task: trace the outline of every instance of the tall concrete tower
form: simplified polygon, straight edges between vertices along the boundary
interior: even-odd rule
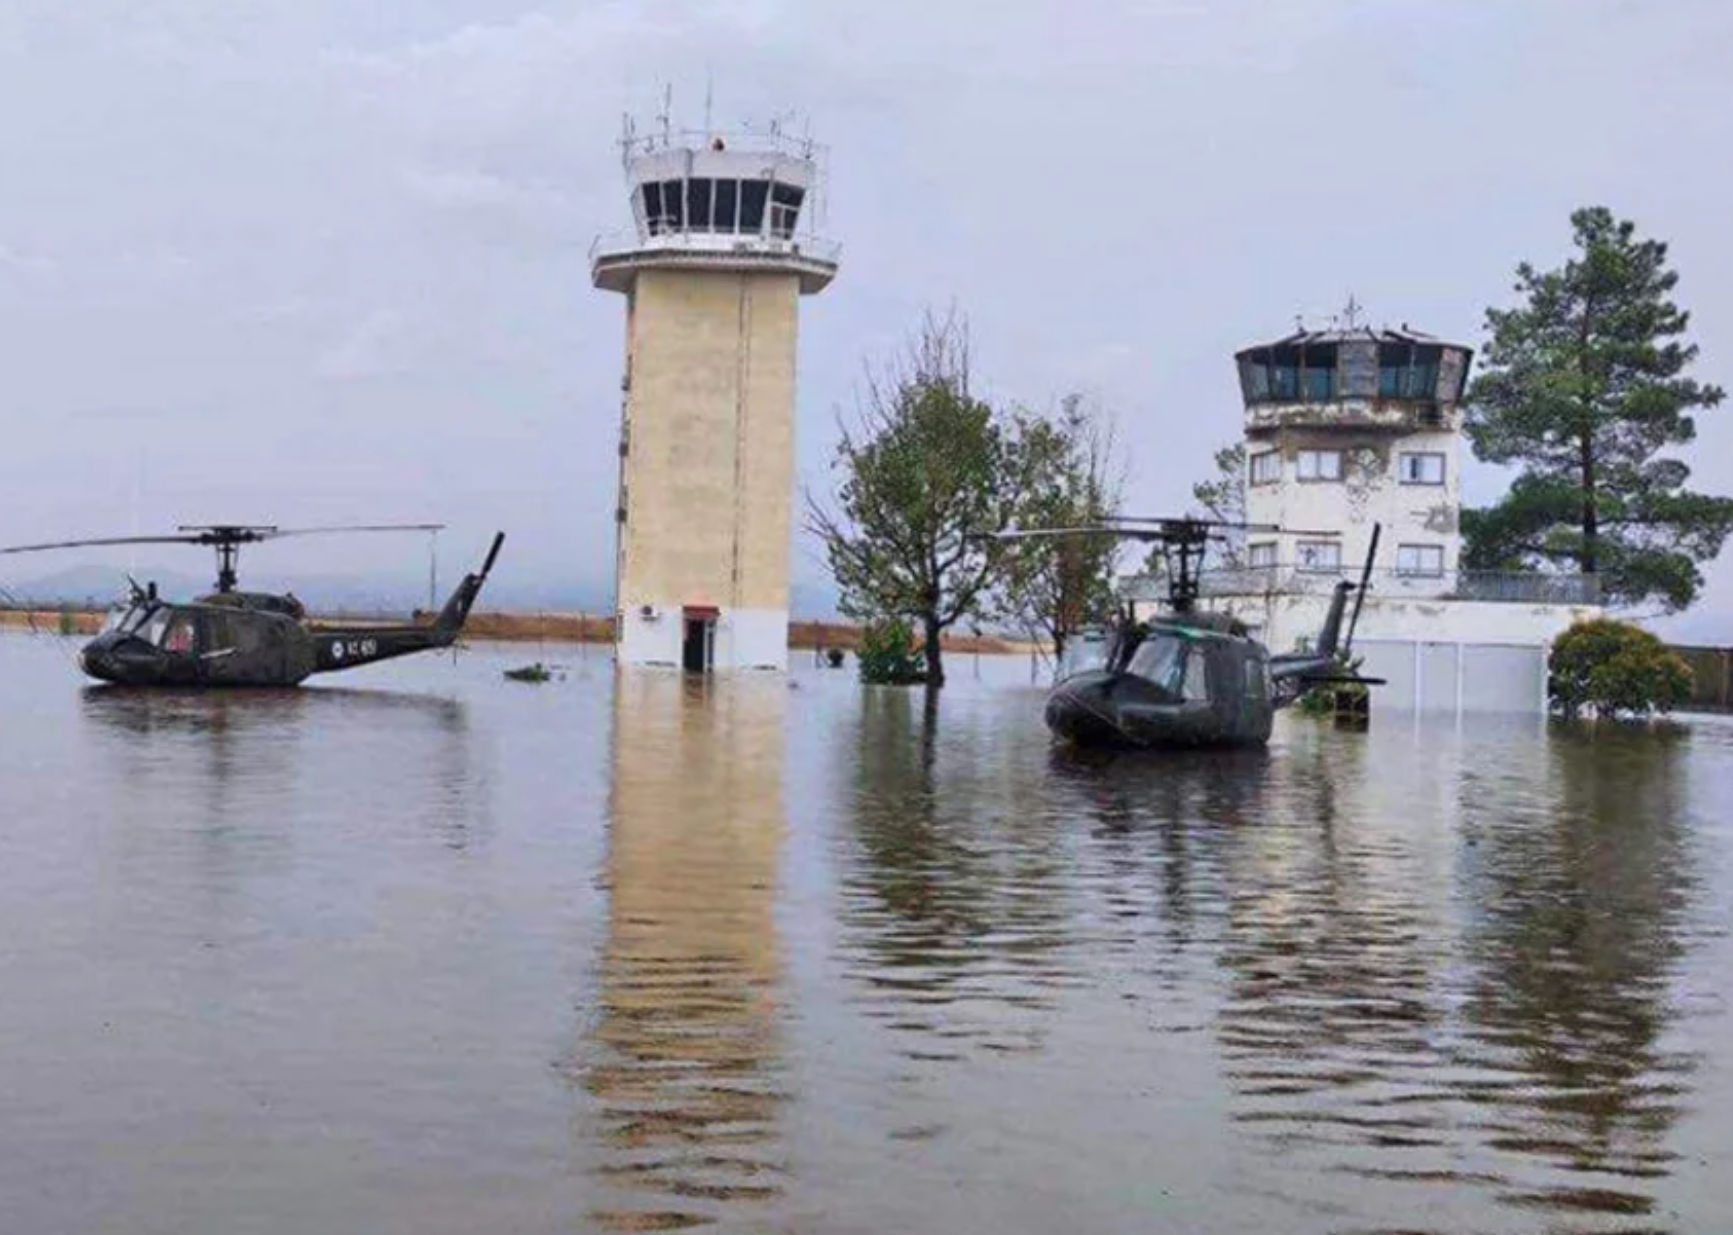
[[[634,227],[598,240],[591,251],[593,284],[626,296],[626,352],[619,448],[616,584],[617,656],[621,664],[711,668],[786,668],[798,298],[826,288],[837,271],[837,247],[818,239],[813,228],[821,191],[819,148],[774,129],[757,134],[675,133],[666,126],[646,137],[627,130],[622,146]]]

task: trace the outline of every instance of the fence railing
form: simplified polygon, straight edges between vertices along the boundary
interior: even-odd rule
[[[1419,600],[1454,600],[1500,603],[1591,605],[1600,603],[1599,579],[1594,575],[1515,572],[1460,571],[1428,574],[1383,568],[1372,571],[1371,594]],[[1301,570],[1288,566],[1231,568],[1206,571],[1199,578],[1200,594],[1207,597],[1266,595],[1325,595],[1344,579],[1358,580],[1358,570]],[[1169,593],[1164,580],[1141,575],[1126,588],[1132,600],[1164,601]]]

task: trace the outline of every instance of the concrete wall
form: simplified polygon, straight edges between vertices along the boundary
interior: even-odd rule
[[[1547,646],[1575,621],[1602,615],[1599,607],[1382,597],[1373,591],[1363,605],[1356,638],[1435,641],[1473,644]],[[1329,596],[1277,594],[1207,599],[1203,603],[1212,610],[1231,613],[1254,629],[1273,653],[1295,650],[1300,640],[1311,641],[1322,627],[1329,605]]]
[[[774,664],[784,664],[793,468],[793,416],[799,283],[796,274],[647,269],[638,273],[629,301],[621,508],[617,598],[622,612],[622,660],[679,660],[682,605],[716,606],[725,612],[717,630],[716,667],[770,663],[758,627],[776,624]],[[644,605],[660,616],[642,618]]]

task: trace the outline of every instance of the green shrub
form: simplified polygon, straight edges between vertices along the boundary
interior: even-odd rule
[[[1550,654],[1548,687],[1552,708],[1573,717],[1586,708],[1602,716],[1647,716],[1657,710],[1665,712],[1689,699],[1694,681],[1688,664],[1653,634],[1629,623],[1604,618],[1578,622],[1556,640]]]
[[[1302,714],[1314,716],[1329,716],[1337,712],[1337,697],[1358,697],[1368,695],[1368,687],[1356,682],[1324,683],[1312,687],[1299,696],[1295,703],[1296,710]],[[1338,654],[1333,672],[1342,676],[1358,676],[1363,662],[1363,657],[1350,660],[1345,656]]]
[[[925,681],[924,659],[915,653],[913,632],[907,623],[896,617],[871,622],[863,629],[857,656],[860,680],[864,683],[905,685]]]

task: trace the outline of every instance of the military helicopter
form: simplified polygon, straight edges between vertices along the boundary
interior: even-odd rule
[[[503,545],[504,533],[497,533],[480,571],[465,576],[432,622],[396,625],[328,626],[309,623],[304,605],[294,596],[236,590],[239,547],[281,538],[328,534],[440,530],[441,524],[413,524],[284,529],[273,526],[223,525],[181,526],[175,535],[102,538],[0,548],[0,555],[100,546],[187,544],[209,546],[217,553],[216,591],[187,603],[162,600],[153,582],[142,588],[129,578],[129,603],[112,613],[100,633],[80,650],[79,663],[85,673],[101,681],[134,686],[213,687],[270,687],[298,685],[312,674],[338,671],[417,652],[450,646],[456,641]]]
[[[1076,745],[1133,748],[1261,745],[1269,740],[1275,709],[1289,705],[1313,685],[1337,681],[1381,685],[1382,680],[1341,673],[1339,664],[1349,651],[1370,577],[1380,529],[1375,525],[1360,583],[1337,582],[1321,631],[1311,651],[1273,656],[1235,617],[1197,610],[1200,570],[1208,545],[1228,529],[1282,533],[1279,526],[1187,518],[1117,518],[1096,526],[1002,532],[997,540],[1109,536],[1161,546],[1169,592],[1168,612],[1140,622],[1126,603],[1111,626],[1071,641],[1045,704],[1045,722],[1056,735]],[[1349,594],[1356,597],[1345,639],[1341,634]]]

